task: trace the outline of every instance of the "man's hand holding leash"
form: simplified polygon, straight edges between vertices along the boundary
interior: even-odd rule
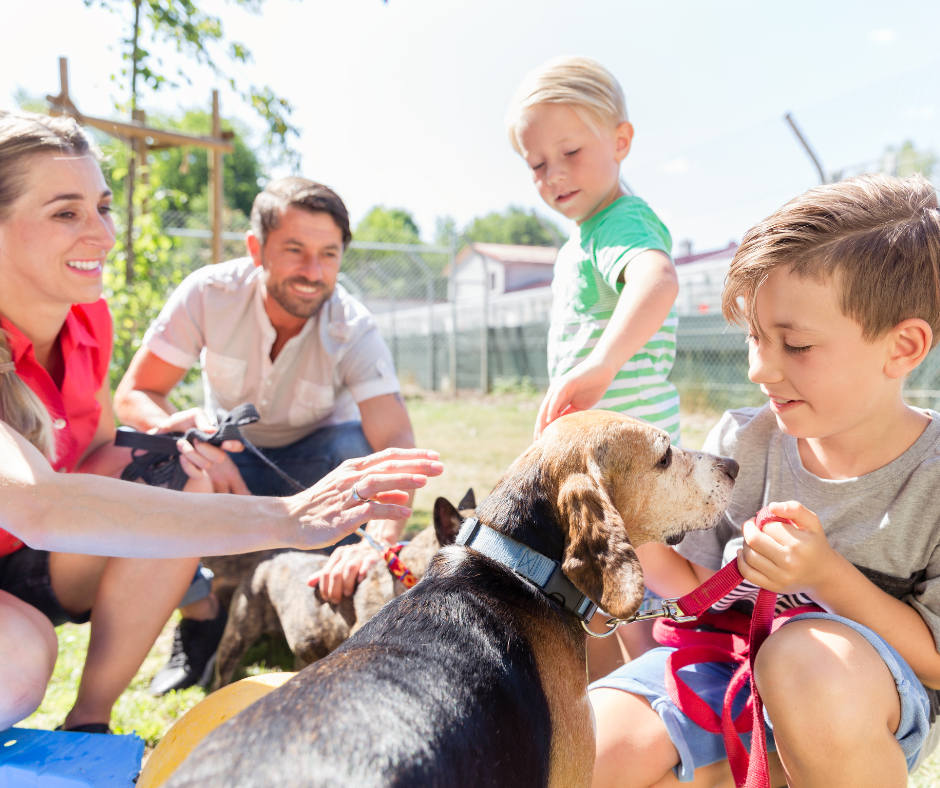
[[[181,449],[181,465],[191,479],[201,478],[204,472],[208,481],[199,485],[199,490],[192,490],[187,486],[187,491],[226,493],[245,495],[251,495],[236,466],[225,452],[241,452],[244,448],[239,440],[226,440],[218,447],[197,440],[190,446],[187,441],[188,450]],[[189,429],[194,428],[212,434],[217,428],[211,422],[202,408],[192,408],[187,410],[174,413],[148,432],[154,434],[173,432],[185,432]]]

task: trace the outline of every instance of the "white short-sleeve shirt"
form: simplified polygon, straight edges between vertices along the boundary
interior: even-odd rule
[[[357,403],[401,390],[391,354],[368,310],[339,285],[317,315],[309,319],[300,333],[289,340],[272,363],[269,355],[277,335],[262,302],[261,272],[248,257],[200,269],[187,277],[173,293],[146,334],[142,344],[162,360],[186,370],[201,359],[206,411],[215,420],[242,403],[254,403],[262,419],[244,430],[247,438],[257,445],[270,448],[288,445],[324,426],[361,419]]]

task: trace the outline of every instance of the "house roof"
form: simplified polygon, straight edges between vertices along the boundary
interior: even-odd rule
[[[487,243],[474,243],[464,249],[458,257],[458,265],[464,261],[474,250],[487,257],[502,263],[521,263],[553,265],[559,251],[553,247],[548,247]]]
[[[673,258],[676,266],[713,258],[733,257],[738,245],[735,241],[730,241],[728,246],[720,249],[677,257]]]

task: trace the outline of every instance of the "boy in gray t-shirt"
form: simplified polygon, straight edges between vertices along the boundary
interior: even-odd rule
[[[936,744],[937,688],[940,684],[940,516],[934,491],[940,488],[940,414],[904,404],[902,385],[940,338],[940,213],[934,188],[921,177],[866,176],[810,190],[750,230],[732,262],[723,297],[725,316],[750,328],[749,376],[771,400],[764,408],[729,411],[711,433],[704,449],[735,458],[741,465],[729,511],[715,530],[691,533],[674,551],[663,547],[642,556],[648,586],[663,596],[683,596],[733,559],[747,581],[712,608],[751,611],[758,587],[778,592],[778,610],[814,603],[826,612],[796,616],[770,636],[758,655],[755,672],[766,713],[772,785],[901,787]],[[598,731],[594,786],[647,786],[682,782],[715,785],[731,778],[723,737],[697,726],[676,707],[665,685],[666,660],[673,649],[659,648],[645,654],[591,686]],[[707,663],[680,670],[680,675],[718,714],[735,665]],[[796,524],[770,523],[760,532],[752,518],[765,505]]]

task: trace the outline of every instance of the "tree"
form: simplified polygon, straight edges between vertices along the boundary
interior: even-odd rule
[[[888,147],[883,158],[882,169],[892,174],[902,178],[915,173],[919,173],[929,179],[932,175],[937,162],[937,157],[932,149],[926,149],[918,150],[911,141],[905,141],[898,149]]]
[[[451,244],[453,237],[457,232],[457,226],[456,221],[452,216],[436,217],[435,228],[435,243],[444,246],[448,246]]]
[[[207,149],[174,147],[151,152],[149,160],[150,176],[158,178],[163,189],[171,193],[168,208],[178,210],[195,210],[194,200],[207,194],[208,184],[208,154]],[[226,206],[249,216],[255,196],[259,193],[266,178],[265,169],[255,153],[245,142],[249,131],[238,121],[222,121],[223,130],[235,132],[232,140],[234,152],[223,157],[224,177],[224,194]],[[212,121],[210,113],[191,109],[180,116],[150,116],[147,123],[159,127],[172,128],[199,134],[210,134]]]
[[[224,79],[256,111],[266,124],[265,142],[281,159],[290,162],[296,170],[300,162],[298,154],[290,148],[288,137],[299,134],[289,119],[293,109],[287,100],[278,96],[267,86],[240,89],[233,78],[226,76],[219,60],[220,53],[230,62],[245,63],[251,60],[251,53],[244,43],[226,41],[222,19],[199,8],[200,0],[83,0],[86,6],[98,5],[114,13],[129,13],[129,33],[122,41],[125,47],[122,54],[125,64],[119,75],[127,80],[128,101],[117,108],[132,112],[138,109],[139,88],[143,85],[154,91],[178,85],[175,78],[191,84],[191,78],[178,65],[173,76],[164,73],[162,61],[143,46],[142,40],[148,30],[152,41],[171,45],[180,53],[207,67],[217,76]],[[265,0],[233,0],[238,6],[258,14]],[[111,79],[119,81],[114,74]]]
[[[515,206],[510,206],[502,212],[492,212],[472,220],[464,229],[464,234],[470,241],[537,246],[560,246],[566,238],[562,230],[552,222],[522,208]]]
[[[404,209],[396,208],[389,209],[382,206],[374,206],[365,216],[354,229],[354,239],[362,241],[414,244],[420,244],[420,230],[412,214]]]
[[[137,181],[135,201],[147,205],[135,223],[133,267],[135,284],[130,288],[126,281],[126,234],[120,231],[104,275],[105,295],[113,313],[115,336],[112,377],[115,382],[122,377],[146,330],[156,317],[169,293],[190,273],[211,261],[211,251],[202,239],[168,236],[161,223],[165,211],[176,209],[205,213],[208,205],[207,154],[204,149],[168,148],[152,150],[143,168],[148,182]],[[223,157],[226,200],[231,218],[242,224],[260,187],[258,181],[264,178],[264,169],[244,142],[240,124],[224,122],[223,127],[236,131],[233,154]],[[103,155],[102,168],[119,204],[123,204],[129,150],[121,141],[96,132]],[[204,134],[211,122],[209,115],[201,111],[189,111],[177,116],[153,116],[150,123]],[[191,385],[198,373],[192,369],[184,382]],[[119,212],[115,217],[119,224],[123,218]]]

